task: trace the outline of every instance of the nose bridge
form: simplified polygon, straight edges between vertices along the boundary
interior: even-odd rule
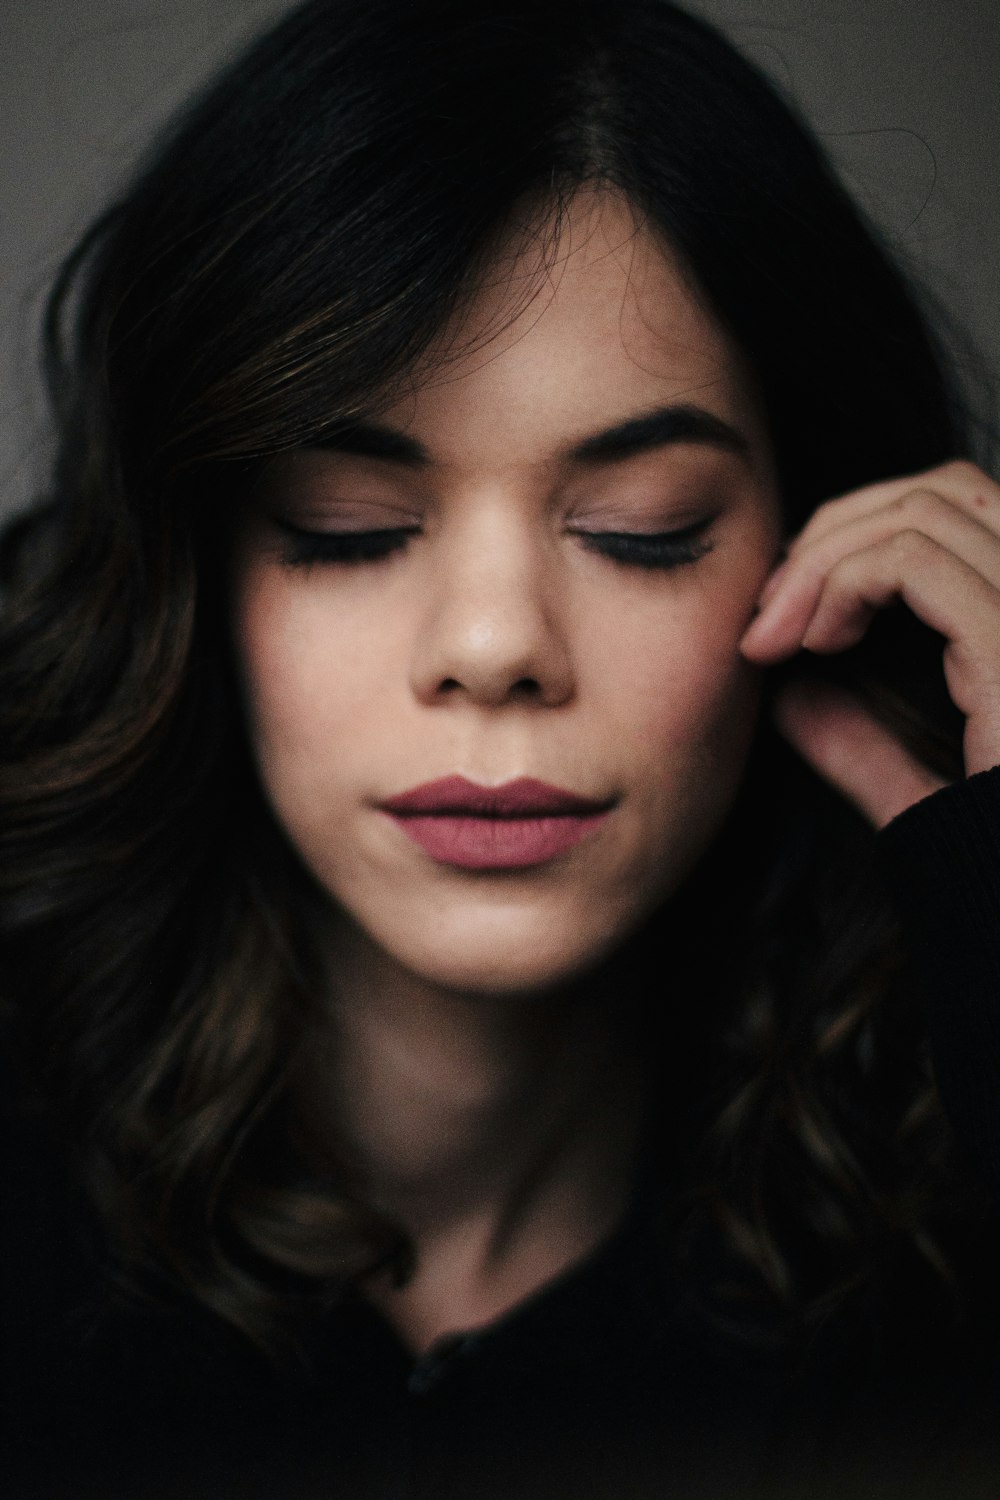
[[[461,519],[446,527],[434,547],[426,603],[414,651],[414,690],[426,701],[459,691],[480,702],[498,704],[513,696],[551,703],[563,702],[573,688],[569,646],[562,625],[559,597],[543,527],[499,491],[466,508]]]

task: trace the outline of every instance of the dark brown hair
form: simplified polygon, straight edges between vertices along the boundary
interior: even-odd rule
[[[930,466],[969,448],[943,362],[913,298],[792,111],[714,30],[660,0],[602,3],[308,0],[263,39],[194,104],[67,263],[52,296],[47,327],[48,378],[61,443],[49,493],[7,534],[0,698],[3,744],[3,994],[21,1041],[126,1265],[190,1292],[264,1342],[299,1308],[389,1260],[405,1274],[406,1244],[364,1204],[364,1186],[332,1145],[309,1140],[295,1110],[295,1059],[314,1022],[320,976],[308,913],[316,894],[270,815],[249,757],[228,645],[224,556],[231,512],[270,455],[319,441],[403,380],[472,283],[483,253],[526,197],[557,207],[582,182],[614,184],[680,253],[755,372],[774,438],[790,530],[823,499],[861,483]],[[668,1143],[683,1169],[670,1220],[673,1244],[712,1273],[706,1296],[781,1307],[794,1324],[902,1252],[935,1262],[953,1175],[917,1010],[899,999],[895,939],[870,862],[870,832],[765,730],[730,826],[697,875],[631,946],[700,995],[684,1025],[689,1087],[662,1076],[672,1102]],[[941,681],[938,641],[909,618],[888,619],[831,670],[859,691],[940,771],[959,774],[958,726]],[[726,964],[705,962],[724,921]]]

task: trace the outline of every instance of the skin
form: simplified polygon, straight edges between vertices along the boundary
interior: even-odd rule
[[[966,716],[964,759],[967,776],[1000,764],[1000,487],[972,463],[957,460],[924,473],[866,487],[822,505],[788,549],[787,559],[767,584],[756,619],[740,645],[745,658],[765,666],[789,659],[801,651],[829,655],[858,643],[878,609],[900,600],[944,638],[943,665],[951,698]],[[879,828],[942,785],[849,696],[802,681],[777,706],[779,726],[801,753]]]
[[[760,674],[737,651],[781,539],[770,452],[750,384],[730,343],[657,239],[612,195],[579,194],[546,266],[538,250],[501,247],[479,290],[403,400],[372,415],[427,450],[419,466],[334,451],[297,453],[276,466],[257,494],[236,550],[234,622],[253,742],[267,793],[290,839],[329,897],[330,990],[325,1033],[315,1038],[304,1088],[318,1121],[352,1149],[374,1200],[404,1222],[417,1244],[418,1272],[403,1291],[374,1283],[368,1290],[412,1348],[497,1315],[591,1248],[612,1228],[625,1203],[642,1094],[636,1061],[619,1042],[607,994],[581,983],[683,879],[727,816],[757,719]],[[607,819],[574,849],[536,870],[470,873],[433,862],[378,807],[385,798],[454,772],[488,786],[526,775],[615,804]],[[586,461],[568,455],[581,441],[661,407],[694,406],[732,428],[739,441],[660,442],[628,457]],[[294,565],[283,521],[310,530],[417,527],[403,550],[371,563]],[[708,520],[693,559],[663,570],[630,566],[593,551],[579,532],[669,532]]]
[[[580,192],[561,226],[547,266],[534,248],[504,247],[405,398],[372,414],[382,426],[422,445],[421,464],[336,451],[298,452],[275,465],[251,505],[236,551],[234,623],[253,743],[266,792],[288,836],[328,897],[330,983],[325,1026],[312,1045],[301,1085],[318,1122],[352,1150],[373,1199],[407,1227],[417,1247],[417,1273],[403,1290],[375,1280],[367,1291],[412,1349],[496,1317],[592,1248],[612,1229],[627,1200],[642,1097],[641,1065],[619,1038],[611,996],[589,980],[692,869],[731,809],[756,723],[761,668],[802,651],[840,650],[857,639],[875,608],[899,595],[948,637],[948,682],[969,719],[970,770],[1000,760],[997,626],[1000,622],[1000,489],[961,466],[861,492],[821,508],[765,590],[782,542],[769,446],[749,378],[733,346],[665,247],[613,193]],[[607,819],[573,850],[536,869],[470,873],[434,862],[379,809],[385,798],[454,772],[488,786],[526,775],[614,804]],[[778,703],[779,722],[794,744],[879,823],[935,786],[850,700],[798,687]],[[738,439],[659,442],[627,457],[574,458],[581,442],[661,407],[707,412]],[[312,532],[413,528],[403,548],[371,562],[301,564],[287,524]],[[704,522],[696,549],[675,567],[646,569],[601,555],[583,534],[670,531]]]
[[[721,823],[732,801],[754,725],[758,678],[735,650],[781,540],[769,454],[747,384],[723,335],[624,204],[587,197],[558,244],[553,274],[499,339],[418,384],[412,395],[378,416],[383,425],[421,440],[431,460],[420,468],[329,452],[296,455],[271,477],[245,543],[238,614],[254,738],[267,789],[285,829],[322,885],[382,954],[431,985],[462,992],[515,994],[545,990],[590,968],[679,883]],[[471,875],[431,863],[377,807],[388,796],[455,772],[486,786],[527,775],[616,805],[601,830],[563,859],[529,874]],[[746,453],[707,443],[669,444],[621,463],[579,464],[562,458],[572,444],[654,407],[695,402],[746,435]],[[401,555],[362,565],[291,567],[275,516],[312,529],[419,525],[421,533]],[[585,548],[575,530],[666,531],[716,513],[705,557],[670,571],[625,567]],[[445,341],[460,347],[507,322],[540,269],[529,251],[528,263],[504,263]]]

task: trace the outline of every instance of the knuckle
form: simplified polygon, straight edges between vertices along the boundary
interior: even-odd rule
[[[894,534],[889,543],[894,558],[899,564],[926,563],[934,550],[934,545],[924,532],[913,526],[909,526]]]
[[[973,462],[966,458],[960,457],[948,461],[941,466],[941,472],[960,481],[981,482],[984,477],[979,467]]]
[[[905,529],[912,528],[921,529],[921,523],[931,523],[939,517],[945,503],[937,493],[928,488],[919,487],[908,491],[893,502],[890,508],[903,523]]]
[[[863,553],[852,553],[836,562],[830,570],[825,581],[825,591],[835,596],[853,592],[863,580],[870,567],[869,558]]]

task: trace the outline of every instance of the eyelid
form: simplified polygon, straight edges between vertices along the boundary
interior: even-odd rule
[[[419,534],[419,527],[385,527],[360,530],[306,530],[292,523],[278,520],[275,524],[284,537],[285,543],[281,561],[292,567],[322,564],[347,566],[382,561],[404,550],[413,536]]]
[[[714,542],[709,532],[720,513],[715,512],[665,531],[568,528],[568,534],[577,538],[587,550],[593,551],[618,564],[648,569],[670,570],[697,561],[714,547]],[[319,563],[352,564],[380,561],[404,550],[412,538],[421,534],[421,525],[309,529],[280,516],[274,516],[271,522],[285,539],[284,562],[293,566]]]
[[[606,558],[614,564],[635,569],[655,571],[669,571],[695,563],[715,547],[710,528],[718,518],[717,513],[667,531],[609,530],[598,531],[574,529],[571,534],[577,536],[585,548]]]
[[[570,534],[580,536],[633,536],[681,541],[701,536],[717,522],[721,514],[721,509],[687,518],[647,525],[638,525],[635,517],[602,517],[601,524],[584,524],[576,519],[567,528]]]
[[[271,522],[275,528],[287,535],[299,538],[332,537],[350,537],[360,535],[374,535],[382,533],[416,533],[422,529],[420,523],[415,521],[393,521],[388,524],[366,522],[347,526],[335,526],[312,524],[304,524],[298,520],[294,521],[280,516],[273,516]]]
[[[315,508],[287,506],[271,511],[270,520],[279,528],[298,533],[319,534],[352,533],[418,527],[422,518],[411,508],[379,502],[366,503],[355,500],[338,505],[334,503]]]

